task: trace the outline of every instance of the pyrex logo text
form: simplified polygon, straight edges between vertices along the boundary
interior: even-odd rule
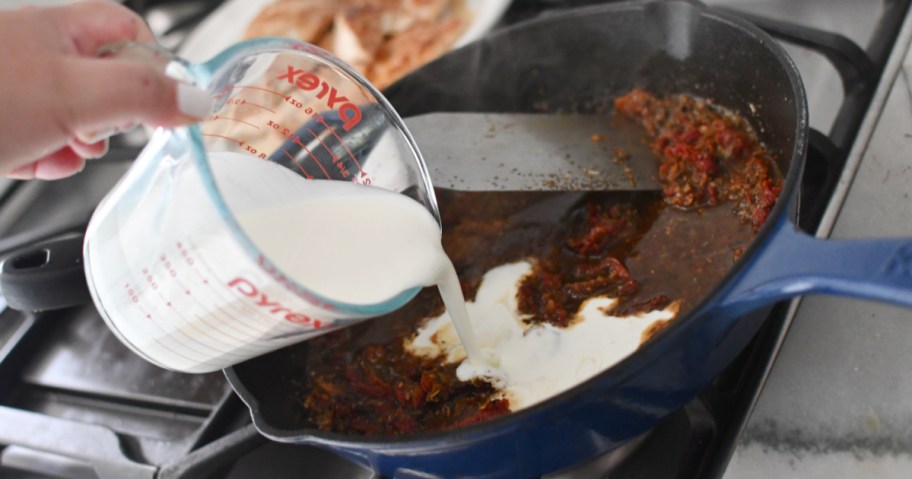
[[[277,301],[269,299],[266,294],[261,292],[251,281],[243,278],[234,278],[227,285],[244,296],[253,299],[255,306],[269,313],[281,316],[284,320],[295,323],[311,325],[315,327],[320,327],[321,323],[319,320],[315,320],[303,314],[294,312]]]
[[[339,116],[343,121],[343,128],[346,132],[350,130],[359,123],[362,117],[362,113],[359,107],[350,101],[347,97],[340,95],[337,89],[313,73],[307,73],[302,69],[297,69],[289,65],[285,73],[277,77],[278,80],[287,80],[289,84],[294,85],[303,90],[307,91],[311,91],[319,89],[316,95],[317,99],[325,99],[327,106],[331,109],[338,109]]]

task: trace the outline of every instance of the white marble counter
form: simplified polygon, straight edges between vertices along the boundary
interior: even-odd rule
[[[725,479],[912,478],[912,310],[853,300],[815,297],[802,300],[766,383],[725,474]],[[845,174],[839,186],[849,189],[844,204],[831,207],[820,235],[838,238],[912,236],[912,54],[908,48],[911,21],[907,20],[875,100],[849,161],[858,165],[854,179]]]

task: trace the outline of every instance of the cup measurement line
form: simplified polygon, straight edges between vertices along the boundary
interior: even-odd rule
[[[227,326],[231,326],[242,325],[249,330],[243,331],[239,328],[234,330],[248,336],[261,336],[265,334],[263,328],[258,328],[245,324],[243,319],[226,312],[217,316],[223,321],[219,324],[214,325],[203,316],[198,314],[194,315],[204,324],[214,330],[220,330],[222,325]],[[191,298],[191,301],[195,302],[198,307],[203,310],[208,310],[215,316],[215,312],[219,312],[219,308],[211,309],[195,298]],[[244,339],[232,338],[243,344],[249,342],[249,339]],[[268,323],[263,326],[270,326]],[[214,337],[210,335],[208,337]]]
[[[208,364],[208,360],[201,360],[200,357],[208,357],[208,355],[189,346],[196,343],[192,341],[188,343],[178,340],[182,337],[187,339],[191,339],[184,332],[177,328],[175,328],[170,332],[155,320],[150,321],[162,334],[152,336],[152,340],[161,347],[192,363],[203,363]],[[194,355],[202,355],[197,357],[190,357],[180,352],[173,349],[165,342],[160,338],[172,338],[184,353],[191,353]],[[146,314],[147,319],[150,314],[143,308],[139,306],[140,311]],[[176,310],[175,313],[179,315]]]
[[[234,332],[244,335],[259,335],[263,333],[262,327],[254,326],[247,324],[249,322],[240,318],[246,318],[248,319],[257,318],[257,313],[250,314],[242,311],[239,313],[226,310],[219,306],[212,310],[213,314],[220,311],[219,318],[223,320],[223,324],[227,325],[232,327]],[[215,287],[209,290],[218,296],[222,299],[227,299],[231,305],[239,299],[230,297],[226,298],[222,295],[216,292]],[[275,321],[259,321],[263,327],[268,327],[273,325]],[[209,308],[194,298],[193,300],[202,308]],[[233,338],[240,341],[246,341],[246,339]],[[207,321],[203,320],[204,323],[212,327]]]
[[[290,331],[286,332],[277,332],[270,336],[264,338],[264,342],[270,342],[275,341],[284,340],[290,337],[297,336],[300,334],[300,331]],[[331,332],[339,328],[333,328],[325,332]]]
[[[259,108],[275,115],[276,111],[267,107],[263,105],[238,96],[239,97],[230,97],[225,103],[233,105],[237,107],[244,106],[249,106]]]
[[[320,123],[336,138],[348,154],[358,169],[361,174],[360,176],[363,177],[367,175],[363,170],[360,164],[353,154],[339,135],[326,123],[325,119],[321,116],[316,120]]]
[[[190,350],[200,354],[207,355],[207,353],[189,346],[193,345],[201,346],[224,356],[232,356],[242,358],[246,357],[230,351],[226,351],[198,341],[187,334],[182,328],[176,327],[173,328],[173,334],[168,332],[159,322],[153,320],[152,322],[163,331],[164,334],[170,337],[183,337],[190,341],[187,343],[181,343],[181,345]],[[218,339],[211,336],[204,330],[197,327],[195,322],[191,321],[175,307],[171,307],[175,316],[180,319],[182,324],[197,331],[203,336],[218,340]],[[162,318],[170,318],[170,315],[165,314]],[[174,326],[173,322],[169,321],[170,325]]]
[[[282,149],[283,152],[291,161],[304,175],[308,179],[313,179],[315,178],[311,175],[299,164],[297,159],[286,150]]]
[[[161,340],[157,337],[153,338],[154,343],[163,349],[187,361],[192,364],[197,363],[206,364],[210,364],[208,360],[202,360],[198,358],[191,358],[186,355],[181,351],[176,350],[172,348],[166,343]]]
[[[224,345],[236,351],[239,347],[225,342],[214,336],[204,329],[198,327],[195,321],[188,321],[187,317],[169,301],[165,298],[160,289],[150,289],[155,292],[159,294],[158,295],[174,313],[174,315],[181,319],[188,329],[193,329],[202,336],[210,338],[221,345]],[[241,355],[197,341],[192,338],[180,328],[175,328],[174,331],[190,339],[191,344],[197,344],[211,350],[223,355],[242,357]],[[174,281],[179,286],[186,291],[189,297],[191,291],[175,277]],[[200,315],[195,316],[203,323],[212,328]],[[173,322],[169,321],[170,316],[166,314],[162,316],[173,326]],[[160,323],[153,319],[152,321],[157,326],[161,327]],[[197,300],[196,304],[205,310]],[[167,330],[161,328],[167,334]],[[198,354],[203,352],[197,350]],[[149,297],[148,301],[153,301]],[[147,318],[150,316],[147,312]]]
[[[258,130],[260,129],[260,127],[248,121],[236,118],[224,116],[218,115],[220,114],[215,114],[206,121],[227,120],[237,122],[254,128]]]
[[[209,137],[217,138],[225,140],[230,141],[239,145],[239,146],[243,145],[243,142],[234,138],[216,134],[201,132],[202,136]]]
[[[292,139],[292,142],[302,148],[325,175],[326,179],[331,179],[330,175],[320,162],[307,146],[301,140],[297,135]]]
[[[333,152],[331,148],[329,148],[318,134],[308,127],[307,129],[313,136],[326,150],[332,157],[334,162],[339,160],[340,158]]]
[[[178,342],[187,349],[206,356],[211,356],[213,353],[207,353],[191,346],[200,346],[213,352],[221,356],[230,356],[244,359],[248,356],[235,352],[242,348],[224,342],[206,332],[206,330],[198,327],[195,322],[189,321],[186,315],[177,312],[177,308],[173,308],[176,316],[182,320],[186,329],[192,329],[197,332],[199,336],[214,340],[215,344],[211,341],[202,342],[190,336],[184,328],[175,328],[174,332],[178,334],[168,336],[177,337],[179,336],[189,340]],[[223,348],[224,346],[230,349]]]
[[[218,338],[214,338],[225,344],[237,348],[244,348],[247,340],[243,338],[239,338],[228,333],[230,332],[239,332],[236,330],[230,330],[227,328],[221,328],[220,325],[214,325],[203,317],[205,316],[197,315],[195,316],[200,319],[200,321],[215,332],[218,332],[231,339],[227,341]],[[160,291],[159,290],[159,295],[169,308],[175,308]],[[242,346],[237,346],[230,343],[231,340],[238,343]],[[251,335],[256,333],[247,333]],[[241,331],[242,334],[245,333]]]
[[[254,86],[248,85],[235,85],[231,88],[246,89],[251,89],[268,93],[275,95],[284,99],[286,95],[276,91],[261,87]]]

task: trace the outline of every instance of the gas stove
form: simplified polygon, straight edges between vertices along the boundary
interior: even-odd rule
[[[112,335],[91,306],[29,315],[6,309],[0,317],[0,478],[39,477],[112,478],[375,477],[372,471],[316,448],[269,443],[255,431],[244,408],[220,374],[188,375],[164,371],[133,355]],[[808,356],[813,353],[837,356],[842,349],[858,355],[862,349],[845,344],[859,329],[839,335],[817,318],[840,314],[844,301],[810,299],[777,305],[754,341],[728,369],[696,399],[635,441],[601,458],[550,477],[585,478],[799,477],[848,475],[848,469],[906,477],[912,462],[893,459],[857,464],[884,451],[894,455],[910,454],[911,411],[884,405],[910,387],[883,385],[868,377],[911,384],[908,367],[884,371],[884,360],[835,360],[836,370]],[[798,65],[808,93],[812,131],[808,161],[801,190],[800,227],[820,235],[851,236],[857,230],[910,235],[912,228],[890,224],[890,214],[873,217],[863,208],[888,184],[895,204],[908,196],[907,166],[878,160],[877,154],[901,158],[899,147],[912,140],[911,92],[904,68],[912,31],[908,0],[856,1],[712,0],[708,4],[747,17],[780,41]],[[127,169],[139,146],[126,137],[104,159],[93,161],[83,174],[61,181],[0,184],[0,253],[58,235],[81,233],[96,203]],[[130,1],[174,47],[185,32],[218,2],[166,2]],[[888,392],[865,403],[854,399],[820,399],[814,393],[845,397],[846,390],[821,384],[812,375],[827,377],[856,374],[867,387]],[[515,0],[499,26],[591,1]],[[834,324],[871,320],[866,316],[902,317],[904,311],[862,304],[851,307],[852,316]],[[897,320],[884,326],[898,338],[912,338],[912,330]],[[869,333],[862,344],[874,355],[879,345]],[[848,431],[848,442],[828,441],[835,433]],[[825,414],[843,414],[828,431]],[[805,414],[819,399],[825,412]],[[892,210],[912,217],[912,208],[899,206]],[[881,370],[852,371],[853,363]],[[799,362],[812,362],[809,373]],[[855,455],[855,463],[839,454]],[[793,392],[801,401],[788,401]]]

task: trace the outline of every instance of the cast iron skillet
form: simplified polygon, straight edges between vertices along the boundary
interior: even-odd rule
[[[734,268],[694,312],[678,320],[633,355],[586,382],[531,408],[463,429],[395,438],[350,436],[300,428],[298,421],[301,412],[292,401],[289,381],[307,378],[295,361],[307,343],[283,349],[226,370],[229,382],[250,408],[257,429],[273,440],[326,447],[393,477],[529,477],[559,470],[602,454],[649,430],[662,418],[689,401],[729,363],[759,329],[769,305],[780,299],[807,293],[831,293],[864,297],[912,305],[912,243],[905,240],[844,242],[816,240],[798,232],[794,224],[808,133],[806,97],[796,68],[776,42],[755,27],[690,1],[668,1],[609,5],[568,11],[517,25],[450,54],[389,87],[387,97],[404,117],[435,111],[523,112],[561,109],[586,112],[637,86],[659,94],[684,92],[707,97],[748,117],[787,175],[782,194],[766,225]]]

